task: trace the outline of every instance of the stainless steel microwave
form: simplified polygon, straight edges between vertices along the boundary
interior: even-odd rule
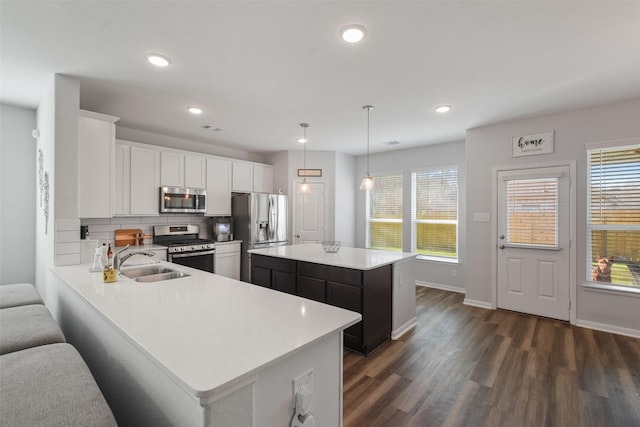
[[[206,201],[206,190],[197,188],[167,187],[160,187],[160,213],[206,213],[207,202]]]

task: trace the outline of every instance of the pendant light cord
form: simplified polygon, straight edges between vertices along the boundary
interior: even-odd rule
[[[370,139],[370,112],[371,106],[367,106],[367,157],[367,170],[366,175],[369,176],[369,171],[370,165],[369,167]]]

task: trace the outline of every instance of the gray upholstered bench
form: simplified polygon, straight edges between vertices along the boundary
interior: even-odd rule
[[[27,305],[0,309],[0,355],[26,349],[33,347],[56,343],[63,343],[66,341],[63,333],[57,323],[48,310],[44,305]]]
[[[28,283],[17,283],[19,284],[0,285],[0,309],[5,308],[25,305],[38,304],[45,304],[33,285]]]
[[[34,287],[28,284],[0,285],[0,308],[0,330],[0,426],[102,426],[109,427],[117,425],[113,415],[85,362],[75,348],[67,343],[62,331],[43,303],[42,299]]]
[[[87,366],[74,346],[64,343],[41,346],[6,354],[0,357],[0,400],[2,407],[0,414],[0,426],[117,426],[116,422],[111,411]]]

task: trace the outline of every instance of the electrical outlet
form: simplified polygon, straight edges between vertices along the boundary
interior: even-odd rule
[[[457,278],[458,274],[458,273],[457,269],[452,269],[451,272],[451,277],[453,278]]]
[[[293,395],[296,396],[296,393],[302,391],[306,391],[313,394],[313,370],[311,370],[293,380]]]

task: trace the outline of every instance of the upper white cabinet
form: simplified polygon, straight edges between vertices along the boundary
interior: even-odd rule
[[[131,146],[131,215],[159,215],[159,198],[160,176],[160,153],[158,150],[135,146]]]
[[[131,177],[130,173],[131,161],[131,148],[130,144],[123,143],[120,141],[115,142],[115,164],[114,177],[113,216],[126,215],[130,215],[131,186]]]
[[[273,190],[273,167],[269,165],[260,164],[248,162],[233,161],[233,171],[232,188],[234,192],[256,192],[271,193]]]
[[[246,162],[238,162],[234,161],[232,169],[233,176],[232,181],[232,190],[235,192],[253,192],[253,164]]]
[[[114,206],[113,216],[159,216],[160,157],[160,151],[155,149],[137,145],[127,141],[117,140],[115,144]]]
[[[216,158],[206,158],[206,180],[207,200],[207,210],[206,215],[211,216],[231,216],[231,191],[232,169],[232,162],[228,160]]]
[[[161,185],[169,187],[180,187],[205,188],[206,184],[206,155],[186,154],[182,152],[175,151],[161,150]]]
[[[253,166],[253,192],[272,193],[273,191],[273,167],[269,165],[255,164]]]
[[[185,155],[177,152],[169,151],[161,151],[161,176],[160,183],[162,186],[175,187],[185,187],[184,175]]]
[[[114,162],[115,123],[119,118],[111,116],[80,110],[78,133],[78,218],[108,218],[112,216],[112,205]]]
[[[185,166],[184,179],[185,187],[196,188],[206,188],[207,184],[206,170],[207,158],[203,155],[200,156],[196,155],[185,155]]]

